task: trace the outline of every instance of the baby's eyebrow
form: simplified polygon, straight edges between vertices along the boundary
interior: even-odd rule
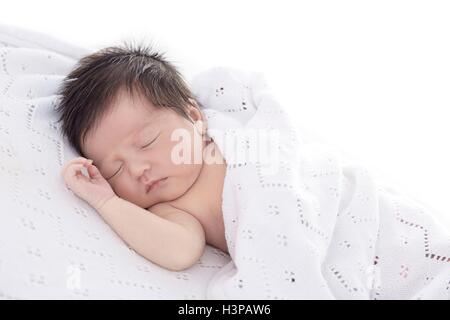
[[[134,146],[137,144],[138,140],[139,137],[141,132],[148,128],[153,122],[151,122],[149,121],[134,133],[131,140],[131,145]]]

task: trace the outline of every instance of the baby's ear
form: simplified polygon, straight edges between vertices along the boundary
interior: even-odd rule
[[[197,102],[193,99],[189,98],[189,101],[191,105],[199,109],[200,109]]]
[[[201,135],[202,135],[206,134],[207,130],[207,124],[206,122],[201,120],[196,120],[194,124],[195,127]]]
[[[187,112],[192,121],[203,120],[204,117],[203,114],[196,101],[192,99],[189,99],[190,103],[187,107]]]
[[[206,119],[202,111],[199,107],[197,102],[193,99],[189,99],[190,103],[188,107],[188,114],[198,131],[203,135],[207,132],[207,124]]]

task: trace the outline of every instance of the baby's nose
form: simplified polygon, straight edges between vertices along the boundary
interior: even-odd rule
[[[142,183],[147,184],[150,182],[150,169],[145,169],[142,173],[140,178],[141,178]]]

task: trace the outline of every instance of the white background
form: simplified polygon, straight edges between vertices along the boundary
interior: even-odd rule
[[[450,154],[448,139],[450,132],[449,120],[450,96],[450,1],[361,1],[251,1],[247,0],[207,1],[132,1],[47,1],[7,1],[1,2],[0,23],[14,25],[52,35],[69,42],[95,49],[129,40],[153,42],[156,49],[163,51],[188,79],[197,72],[217,65],[238,67],[263,72],[280,101],[300,126],[338,148],[374,173],[380,180],[436,210],[445,222],[450,226]]]

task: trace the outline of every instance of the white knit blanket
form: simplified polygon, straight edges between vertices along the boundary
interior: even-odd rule
[[[61,136],[53,109],[57,103],[56,88],[78,59],[91,51],[30,31],[0,25],[0,210],[0,299],[131,299],[271,298],[311,298],[449,298],[450,264],[450,236],[431,215],[430,210],[401,195],[379,187],[366,170],[359,166],[345,164],[339,153],[326,146],[305,141],[304,136],[295,134],[293,128],[259,75],[225,68],[214,69],[201,74],[191,82],[193,89],[204,106],[209,126],[208,131],[218,145],[228,162],[223,195],[223,209],[227,240],[233,262],[220,251],[208,246],[201,260],[193,267],[182,272],[167,271],[138,256],[123,243],[93,209],[66,189],[58,172],[64,162],[77,155]],[[263,141],[273,138],[262,153],[265,157],[256,160],[246,153],[255,146],[255,136]]]
[[[77,60],[92,51],[78,47],[43,34],[0,25],[0,284],[0,299],[204,299],[209,280],[230,258],[218,249],[207,246],[204,254],[195,266],[183,271],[173,272],[162,268],[138,255],[122,241],[119,237],[88,204],[73,194],[66,187],[60,173],[63,164],[78,155],[62,136],[56,121],[57,117],[54,108],[58,104],[57,88],[61,81],[74,66]]]
[[[305,141],[290,123],[286,114],[270,92],[261,74],[226,68],[217,68],[202,73],[193,79],[193,89],[203,106],[209,125],[208,133],[215,140],[228,163],[223,192],[223,211],[227,242],[232,260],[218,272],[209,284],[207,296],[213,299],[314,299],[450,299],[450,237],[448,231],[432,214],[431,210],[393,190],[379,185],[364,167],[347,163],[338,151],[324,144]],[[253,150],[266,148],[262,157],[255,159]]]

